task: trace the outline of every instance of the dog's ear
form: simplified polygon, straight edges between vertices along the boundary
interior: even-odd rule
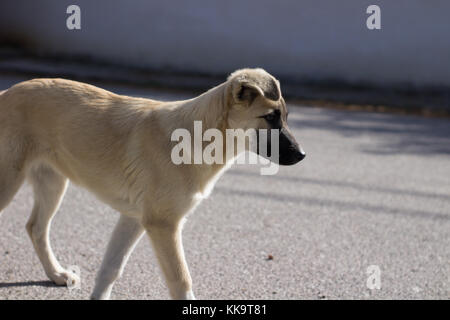
[[[276,101],[280,99],[281,95],[279,82],[262,69],[243,69],[232,73],[228,79],[232,82],[232,95],[235,103],[241,104],[245,103],[249,105],[253,102],[256,97],[262,96],[268,99]]]
[[[236,81],[238,82],[233,85],[233,93],[232,91],[233,97],[235,102],[240,103],[248,103],[249,106],[257,96],[264,96],[264,93],[260,87],[247,81]]]

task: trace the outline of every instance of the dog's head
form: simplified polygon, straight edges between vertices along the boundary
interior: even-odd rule
[[[231,74],[228,79],[229,87],[229,97],[231,101],[229,104],[228,119],[228,126],[233,129],[241,129],[245,130],[250,129],[267,129],[266,148],[267,152],[260,154],[260,142],[257,143],[257,153],[265,157],[271,154],[271,131],[277,130],[279,138],[279,152],[278,163],[282,165],[292,165],[302,160],[306,155],[296,141],[287,124],[287,119],[288,113],[286,105],[281,93],[279,81],[262,69],[242,69]],[[275,161],[271,156],[270,160]],[[257,136],[259,141],[259,133]]]

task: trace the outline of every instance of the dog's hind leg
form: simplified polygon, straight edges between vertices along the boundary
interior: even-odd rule
[[[120,277],[126,264],[128,259],[139,240],[143,236],[144,230],[139,220],[122,215],[121,216],[114,230],[101,266],[97,276],[94,290],[91,296],[91,299],[109,299],[114,282]]]
[[[48,277],[54,282],[59,285],[75,284],[79,280],[77,276],[71,272],[62,268],[52,252],[49,240],[49,234],[51,221],[60,204],[68,184],[68,180],[48,166],[39,166],[30,170],[28,177],[33,187],[35,199],[35,201],[31,216],[28,221],[26,227],[36,252],[41,262]]]
[[[0,213],[10,202],[19,189],[23,182],[25,178],[24,162],[22,153],[8,147],[5,141],[0,138]]]
[[[24,180],[24,173],[13,169],[9,170],[4,167],[0,167],[0,213],[10,202],[22,184]],[[2,165],[0,162],[0,166]]]

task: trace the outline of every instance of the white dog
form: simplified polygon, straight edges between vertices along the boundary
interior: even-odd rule
[[[91,191],[100,199],[122,214],[114,231],[97,278],[92,298],[108,299],[115,281],[119,278],[134,247],[145,231],[152,242],[172,297],[176,299],[193,299],[192,282],[184,256],[181,235],[183,217],[195,208],[229,162],[227,157],[222,164],[176,165],[171,161],[171,150],[175,143],[171,141],[171,134],[175,129],[184,128],[192,132],[194,121],[202,121],[203,129],[216,128],[223,131],[230,128],[279,130],[279,164],[292,165],[303,159],[304,155],[287,127],[287,109],[277,80],[262,69],[244,69],[235,72],[224,83],[193,99],[184,101],[166,102],[118,95],[90,85],[62,79],[36,79],[20,83],[0,93],[0,210],[6,207],[26,178],[31,182],[34,191],[35,203],[26,228],[46,273],[51,280],[60,285],[78,281],[75,275],[61,266],[53,254],[49,241],[50,223],[60,204],[69,180]]]

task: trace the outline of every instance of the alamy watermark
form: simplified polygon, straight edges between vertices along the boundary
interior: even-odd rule
[[[81,10],[79,6],[77,5],[69,5],[66,10],[66,13],[71,15],[66,19],[66,25],[69,30],[80,30],[81,28]]]
[[[260,164],[264,166],[260,170],[261,175],[273,175],[277,173],[279,169],[278,161],[279,159],[279,130],[257,129],[225,129],[225,139],[221,130],[214,128],[207,129],[203,132],[202,121],[194,121],[193,138],[189,130],[182,128],[176,129],[172,132],[171,141],[179,142],[172,148],[171,155],[171,159],[173,163],[177,165],[184,164],[218,164],[223,165],[233,161],[239,164]]]
[[[379,266],[377,265],[371,265],[367,267],[366,273],[369,275],[366,282],[366,287],[371,290],[375,289],[380,290],[381,288],[381,270]]]
[[[72,4],[67,7],[66,12],[69,15],[66,20],[66,27],[70,30],[81,30],[81,10],[79,6]],[[377,5],[371,5],[366,8],[366,13],[371,15],[366,19],[366,25],[369,30],[377,30],[381,29],[381,8]]]
[[[377,29],[377,30],[381,29],[381,10],[379,6],[377,5],[371,5],[366,9],[366,13],[371,15],[367,18],[366,23],[366,25],[369,30],[373,30]]]
[[[72,277],[66,280],[66,284],[68,289],[71,290],[77,289],[81,289],[81,271],[79,267],[80,266],[74,265],[70,265],[72,266],[68,266],[67,271],[73,274],[76,277]]]

